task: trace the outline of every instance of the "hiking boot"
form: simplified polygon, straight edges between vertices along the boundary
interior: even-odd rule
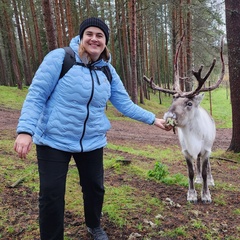
[[[101,227],[91,228],[87,227],[87,231],[93,236],[94,240],[109,240],[109,239],[106,233]]]

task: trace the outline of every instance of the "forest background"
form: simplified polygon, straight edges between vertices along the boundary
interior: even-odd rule
[[[78,34],[81,21],[88,17],[93,16],[99,17],[106,21],[110,29],[110,39],[109,48],[111,52],[112,63],[116,68],[130,95],[134,95],[135,79],[141,92],[147,94],[143,86],[142,79],[143,74],[151,76],[161,85],[171,85],[173,81],[173,60],[178,42],[184,31],[186,36],[185,46],[180,57],[182,65],[180,69],[182,75],[190,75],[193,63],[197,66],[201,64],[210,65],[214,57],[219,55],[219,43],[225,28],[223,20],[224,16],[224,2],[213,0],[145,1],[109,1],[54,0],[50,1],[43,0],[30,0],[26,1],[16,0],[7,1],[1,0],[1,14],[0,21],[1,25],[0,40],[1,47],[0,58],[1,73],[0,85],[17,86],[21,89],[23,85],[30,85],[35,72],[44,57],[49,51],[58,47],[68,46],[71,39]],[[133,70],[134,64],[136,60],[136,78]],[[145,100],[141,98],[141,102]]]

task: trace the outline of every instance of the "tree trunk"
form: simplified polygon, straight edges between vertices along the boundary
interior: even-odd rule
[[[60,11],[59,0],[55,0],[54,9],[55,15],[56,29],[56,33],[57,37],[58,47],[64,47],[63,36],[62,28],[61,23],[61,18],[64,16],[62,16]]]
[[[169,63],[169,54],[168,47],[169,45],[167,31],[168,33],[167,17],[168,13],[167,12],[167,8],[165,5],[164,16],[165,20],[164,25],[164,31],[165,45],[166,52],[165,55],[165,87],[170,88],[170,79],[169,72],[170,74]]]
[[[50,51],[57,48],[56,32],[53,21],[52,14],[52,7],[50,1],[51,0],[42,0],[43,13],[45,26],[46,31],[46,35],[48,44],[47,43],[49,52]]]
[[[110,26],[109,24],[110,30],[110,47],[112,60],[112,64],[115,68],[116,66],[116,61],[115,46],[114,41],[115,43],[115,34],[113,30],[113,16],[114,14],[112,13],[111,4],[111,0],[108,0],[108,6],[110,10],[109,19]]]
[[[86,0],[86,6],[87,12],[87,16],[90,16],[90,3],[91,5],[90,0]]]
[[[25,34],[26,36],[24,42],[25,45],[27,50],[26,51],[27,59],[29,66],[31,63],[31,75],[33,76],[35,69],[37,69],[39,65],[38,61],[37,60],[35,49],[36,47],[33,42],[34,35],[31,30],[32,27],[30,25],[32,22],[33,21],[30,16],[30,12],[28,4],[25,1],[24,3],[23,10],[24,8],[23,15],[23,19],[31,19],[31,23],[30,21],[26,21],[25,24],[26,33]]]
[[[239,109],[240,97],[239,91],[240,75],[240,34],[236,34],[240,32],[240,6],[238,1],[234,0],[225,0],[226,14],[226,22],[227,36],[228,50],[229,68],[230,90],[231,94],[232,112],[232,121],[233,125],[232,132],[232,139],[230,145],[228,149],[229,151],[233,151],[236,153],[240,152],[240,113]]]
[[[11,65],[10,64],[10,58],[6,58],[8,50],[9,51],[6,46],[7,46],[8,42],[8,38],[5,33],[6,33],[6,28],[5,30],[6,25],[4,20],[5,20],[4,16],[3,15],[3,9],[4,8],[0,9],[0,37],[1,35],[0,43],[2,47],[1,46],[0,53],[0,77],[1,75],[0,81],[0,85],[8,85],[9,79],[10,78],[9,73],[11,73],[10,69],[9,69]],[[5,51],[2,51],[2,49],[5,49]]]
[[[173,55],[172,60],[173,58],[172,63],[172,69],[174,69],[174,58],[176,51],[177,35],[177,6],[174,5],[176,4],[172,4],[171,14],[172,22],[172,57]],[[172,76],[172,81],[174,85],[174,73]]]
[[[38,22],[37,15],[35,9],[33,0],[30,0],[31,13],[32,13],[34,27],[36,43],[37,47],[38,61],[38,65],[42,62],[43,56],[42,47],[41,43],[40,34],[38,26]]]
[[[6,25],[6,29],[8,29],[7,34],[9,40],[10,50],[11,60],[15,78],[17,85],[19,89],[22,89],[22,83],[20,75],[20,69],[18,60],[18,56],[17,51],[16,44],[13,32],[13,31],[10,30],[13,29],[11,22],[11,18],[13,18],[8,15],[8,12],[6,8],[7,7],[6,0],[3,0],[4,5],[3,7],[3,11]],[[10,85],[12,85],[11,83]]]
[[[184,32],[184,28],[183,13],[183,0],[180,0],[179,9],[179,39],[181,38]],[[183,44],[181,48],[180,47],[179,58],[179,75],[182,77],[184,77],[184,57]],[[184,82],[183,78],[180,78],[179,80],[180,88],[183,92],[184,90]]]
[[[0,85],[7,85],[7,76],[5,67],[6,65],[3,59],[2,53],[0,50],[0,66],[4,66],[0,69],[0,73],[2,77],[0,79]]]
[[[24,68],[24,77],[26,86],[28,86],[31,84],[32,80],[32,64],[30,64],[29,57],[29,51],[27,42],[26,38],[26,34],[25,25],[22,14],[22,10],[23,6],[18,2],[18,7],[17,5],[18,11],[16,12],[18,12],[20,20],[21,28],[20,26],[21,32],[21,36],[19,36],[20,45],[22,49],[21,48],[22,53]],[[21,42],[22,40],[22,44]]]
[[[136,58],[137,54],[136,47],[136,0],[130,0],[130,4],[131,20],[131,26],[130,30],[131,36],[131,56],[132,74],[132,100],[136,105],[138,102],[138,98],[137,79],[137,71]]]
[[[61,23],[61,27],[63,42],[63,46],[68,46],[67,36],[66,29],[65,14],[64,15],[65,9],[64,11],[65,7],[64,3],[63,1],[59,1],[59,7]],[[57,15],[56,17],[58,17]]]
[[[115,0],[116,16],[116,23],[117,35],[117,39],[119,51],[119,63],[120,69],[119,74],[121,77],[122,81],[126,88],[126,72],[124,66],[125,68],[124,59],[124,51],[123,47],[124,45],[122,39],[122,30],[121,25],[122,27],[121,19],[121,15],[122,13],[120,7],[122,2]]]
[[[191,0],[187,0],[187,4],[189,5],[187,13],[186,34],[186,52],[187,70],[187,76],[188,78],[186,82],[185,83],[185,90],[187,91],[191,91],[192,89],[193,83],[191,79],[192,71],[192,52],[191,48],[192,38],[192,23],[191,6]]]
[[[69,42],[74,36],[73,27],[72,20],[72,16],[71,5],[70,0],[66,0],[66,14],[67,24],[68,30],[68,34]]]
[[[123,54],[123,65],[124,69],[123,69],[126,74],[125,73],[125,78],[124,80],[125,86],[129,94],[131,95],[132,91],[131,78],[132,80],[131,71],[131,64],[129,45],[130,45],[129,42],[128,32],[127,28],[128,26],[126,18],[127,12],[125,8],[126,8],[126,5],[125,5],[123,0],[121,0],[122,4],[121,3],[122,7],[121,9],[122,11],[122,21],[120,26],[122,26],[122,30],[121,28],[122,33],[122,37],[123,49],[124,49]]]
[[[143,31],[143,12],[141,11],[137,11],[137,21],[138,31],[137,52],[138,56],[137,63],[137,71],[138,81],[139,85],[140,99],[139,98],[141,104],[144,104],[144,89],[143,80],[144,62],[144,56]],[[138,4],[138,9],[142,9],[143,7],[142,1],[139,1]]]

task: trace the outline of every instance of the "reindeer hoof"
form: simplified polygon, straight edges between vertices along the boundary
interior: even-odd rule
[[[189,203],[193,204],[197,204],[197,200],[188,200]]]
[[[187,197],[187,201],[191,202],[192,203],[197,203],[197,194],[196,190],[188,190]]]
[[[205,204],[209,204],[213,201],[211,200],[202,200],[202,203]]]
[[[206,191],[208,192],[203,194],[202,192],[201,196],[201,199],[203,203],[207,204],[212,202],[210,191]]]

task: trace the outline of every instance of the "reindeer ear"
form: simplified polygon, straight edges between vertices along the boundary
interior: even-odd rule
[[[201,94],[196,95],[194,98],[197,103],[197,105],[199,105],[203,99],[204,97],[204,93],[199,93]]]

